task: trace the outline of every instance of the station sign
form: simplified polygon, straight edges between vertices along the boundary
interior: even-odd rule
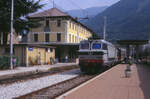
[[[28,50],[29,51],[33,51],[33,47],[29,47]]]

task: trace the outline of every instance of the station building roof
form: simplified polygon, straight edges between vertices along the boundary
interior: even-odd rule
[[[37,13],[30,16],[30,18],[34,18],[45,17],[53,17],[58,16],[56,17],[61,16],[69,16],[67,13],[63,12],[60,10],[56,8],[52,8],[47,10],[46,10],[42,12]]]
[[[36,19],[49,18],[63,18],[70,19],[76,23],[79,24],[88,30],[93,33],[95,33],[95,32],[86,26],[79,22],[79,21],[68,14],[56,8],[50,8],[52,9],[45,10],[45,11],[34,14],[28,17],[30,19]]]

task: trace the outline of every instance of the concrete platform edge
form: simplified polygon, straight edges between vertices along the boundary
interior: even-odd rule
[[[82,87],[91,82],[105,74],[115,68],[117,65],[115,66],[110,69],[106,71],[101,74],[100,74],[88,81],[73,89],[65,93],[60,96],[59,96],[56,98],[54,99],[63,99],[63,97],[65,97],[70,94]],[[119,65],[119,64],[118,63],[118,65]]]
[[[26,71],[17,73],[8,74],[4,75],[0,75],[0,81],[9,79],[14,77],[18,78],[16,77],[21,77],[25,76],[32,75],[39,73],[43,73],[48,72],[52,69],[57,69],[70,66],[76,66],[79,64],[74,65],[76,64],[72,65],[69,65],[57,67],[51,67],[47,69],[35,69],[30,71]]]

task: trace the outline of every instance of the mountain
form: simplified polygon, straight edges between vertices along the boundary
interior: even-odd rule
[[[124,39],[136,39],[134,40],[141,39],[150,39],[150,0],[120,0],[120,1],[113,5],[109,7],[104,11],[103,12],[98,14],[94,17],[92,18],[87,22],[85,24],[96,32],[101,36],[102,36],[104,20],[104,16],[107,16],[107,37],[109,40]]]
[[[67,13],[74,17],[77,17],[82,18],[87,17],[88,14],[89,17],[93,17],[99,13],[103,12],[108,6],[104,6],[100,7],[93,7],[85,9],[69,10]]]

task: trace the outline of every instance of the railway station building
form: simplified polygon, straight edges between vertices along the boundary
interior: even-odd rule
[[[67,57],[70,61],[71,62],[75,61],[77,57],[77,52],[79,45],[80,41],[85,40],[86,40],[90,37],[92,37],[92,35],[93,31],[79,22],[77,20],[66,13],[56,8],[53,8],[36,14],[31,15],[29,18],[31,20],[40,20],[41,26],[37,28],[32,28],[28,34],[28,38],[27,43],[30,44],[43,44],[48,46],[52,46],[51,45],[56,47],[56,60],[59,62],[64,62],[65,58]]]
[[[40,26],[36,28],[31,28],[29,31],[28,35],[20,41],[17,34],[14,29],[13,37],[14,51],[14,56],[17,56],[19,60],[19,65],[21,66],[25,65],[26,66],[38,65],[43,64],[53,64],[55,60],[55,62],[66,62],[66,58],[68,58],[68,62],[76,62],[76,61],[78,57],[77,53],[79,46],[80,41],[85,40],[86,40],[91,37],[92,37],[93,31],[79,22],[77,20],[66,13],[56,8],[54,8],[38,13],[34,14],[29,17],[28,16],[29,20],[39,20]],[[8,55],[9,57],[9,48],[10,50],[9,43],[9,32],[6,36],[8,37],[7,41],[3,41],[6,40],[2,32],[0,35],[0,56]],[[5,44],[3,43],[6,42]]]
[[[54,64],[55,60],[55,47],[47,46],[43,45],[39,45],[38,43],[38,45],[34,44],[35,45],[27,44],[14,44],[13,52],[14,56],[16,56],[18,59],[18,65],[21,66],[28,66],[41,65],[50,64]],[[10,48],[9,45],[0,45],[0,56],[9,56],[10,52]]]

